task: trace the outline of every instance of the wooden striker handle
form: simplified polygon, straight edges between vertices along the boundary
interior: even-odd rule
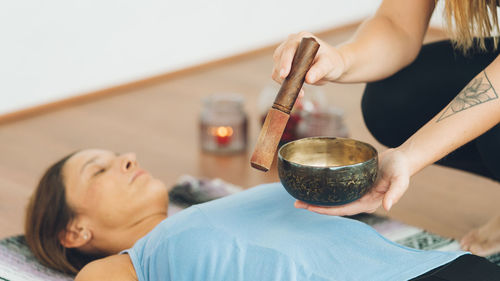
[[[290,72],[283,82],[272,107],[285,113],[289,114],[296,100],[304,82],[306,74],[313,62],[317,52],[320,46],[314,38],[303,38],[294,56],[292,63]]]

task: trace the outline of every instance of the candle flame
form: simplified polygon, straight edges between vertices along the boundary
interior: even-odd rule
[[[233,129],[231,127],[227,126],[222,126],[217,128],[216,129],[216,135],[222,137],[229,137],[233,135]]]
[[[220,126],[218,127],[209,127],[207,130],[208,134],[215,136],[222,137],[231,137],[234,133],[234,131],[232,127],[228,126]]]

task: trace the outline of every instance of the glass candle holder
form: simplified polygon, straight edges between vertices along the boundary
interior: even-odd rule
[[[304,84],[303,88],[303,92],[298,96],[294,105],[289,115],[290,115],[279,143],[279,146],[303,137],[304,134],[313,134],[317,132],[304,132],[309,128],[304,128],[305,123],[310,123],[321,130],[323,130],[322,126],[326,127],[330,124],[318,125],[314,124],[313,118],[306,113],[312,112],[316,113],[324,110],[327,106],[326,98],[322,90],[317,87],[312,87]],[[261,124],[263,124],[267,115],[268,110],[272,106],[280,87],[275,83],[267,86],[260,92],[258,103],[259,107],[260,119]],[[303,120],[304,116],[309,120]],[[302,125],[302,128],[298,128]],[[316,118],[321,120],[321,118]]]
[[[200,141],[202,150],[207,152],[218,153],[235,153],[245,151],[247,146],[247,116],[243,108],[243,100],[242,96],[233,94],[227,94],[223,95],[213,95],[208,97],[203,100],[203,107],[200,116]]]
[[[316,111],[301,111],[301,119],[297,127],[297,137],[300,138],[313,137],[320,136],[339,137],[348,138],[348,131],[343,118],[343,112],[341,109],[333,107],[329,107]]]

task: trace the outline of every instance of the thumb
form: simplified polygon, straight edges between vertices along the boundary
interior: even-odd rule
[[[384,197],[383,202],[383,206],[386,211],[389,211],[395,203],[397,203],[402,196],[405,192],[409,184],[409,177],[402,176],[398,176],[392,178],[389,189],[388,190]]]
[[[313,84],[317,82],[326,76],[334,67],[331,62],[325,55],[319,54],[315,59],[306,76],[306,82],[310,84]]]

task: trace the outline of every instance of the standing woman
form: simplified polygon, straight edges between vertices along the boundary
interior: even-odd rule
[[[445,5],[444,14],[451,39],[422,46],[429,21],[436,4],[436,0],[384,0],[374,16],[363,23],[350,41],[334,48],[318,38],[321,45],[314,63],[306,76],[306,82],[310,84],[368,82],[362,100],[362,109],[366,125],[377,140],[390,148],[380,155],[379,178],[371,192],[355,202],[339,207],[318,207],[297,201],[294,206],[329,215],[350,215],[363,212],[372,212],[382,205],[387,211],[397,202],[408,188],[410,177],[425,167],[433,163],[468,171],[500,181],[500,124],[500,100],[497,95],[500,88],[500,62],[497,38],[490,36],[498,32],[497,0],[443,0]],[[462,248],[478,255],[486,255],[500,251],[500,217],[495,217],[484,226],[467,234],[461,241]],[[280,83],[288,74],[295,51],[302,37],[312,37],[310,33],[303,32],[291,36],[276,49],[274,56],[273,79]]]

